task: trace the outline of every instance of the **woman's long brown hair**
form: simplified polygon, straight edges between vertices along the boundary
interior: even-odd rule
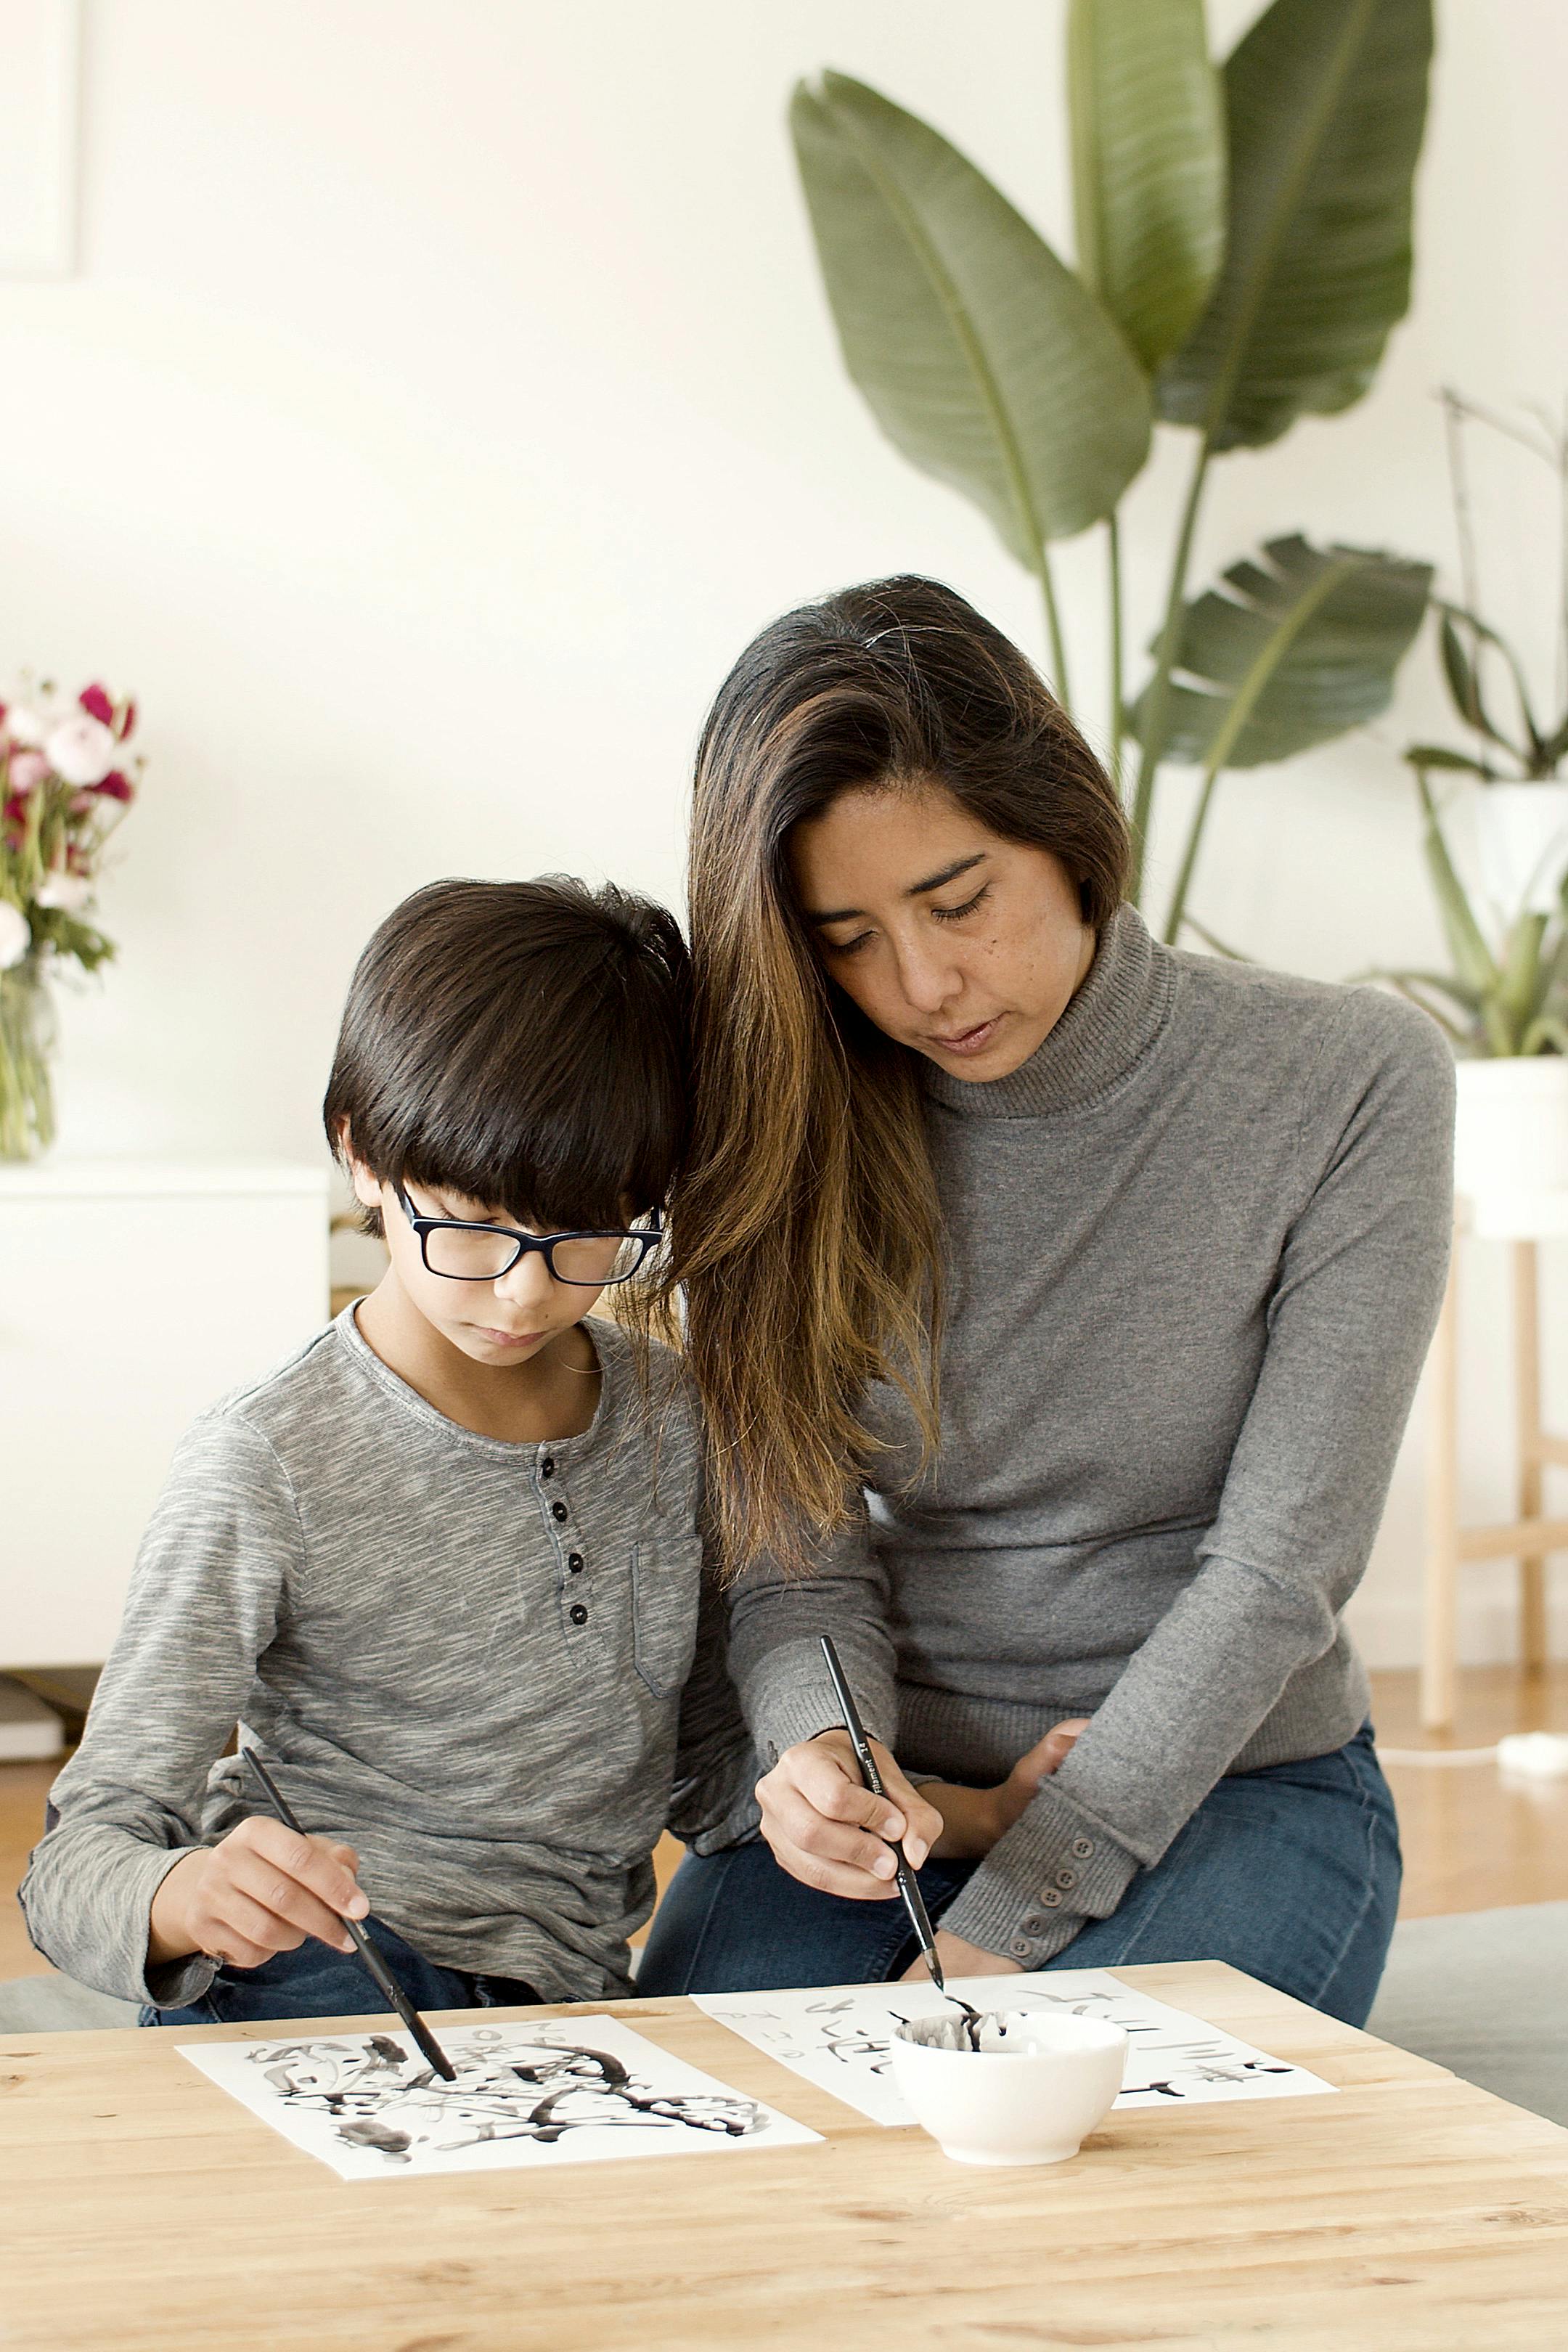
[[[929,1459],[938,1433],[937,1360],[942,1309],[941,1214],[922,1119],[924,1059],[881,1034],[827,978],[795,908],[787,864],[789,833],[847,791],[937,783],[996,835],[1052,850],[1079,887],[1086,919],[1098,930],[1121,898],[1129,853],[1125,823],[1111,782],[1024,655],[950,588],[906,576],[847,590],[776,620],[744,652],[718,694],[698,751],[690,852],[694,1066],[693,1122],[673,1202],[671,1284],[684,1292],[687,1354],[708,1420],[712,1509],[731,1573],[764,1556],[786,1569],[807,1565],[815,1542],[844,1523],[879,1452],[865,1413],[869,1384],[891,1381],[905,1392]]]

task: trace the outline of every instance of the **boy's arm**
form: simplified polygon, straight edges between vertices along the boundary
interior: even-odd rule
[[[270,1445],[236,1413],[204,1416],[182,1441],[142,1546],[120,1633],[98,1687],[81,1746],[51,1790],[52,1823],[32,1857],[20,1897],[32,1939],[66,1974],[116,1997],[176,2007],[198,1999],[211,1982],[215,1963],[200,1955],[148,1968],[150,1905],[164,1876],[202,1837],[202,1812],[209,1769],[226,1748],[252,1684],[256,1661],[272,1640],[282,1588],[300,1559],[301,1538],[292,1488]]]

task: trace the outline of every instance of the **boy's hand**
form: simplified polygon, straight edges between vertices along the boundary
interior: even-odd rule
[[[932,1781],[921,1783],[921,1793],[940,1812],[943,1827],[931,1848],[935,1858],[981,1860],[1024,1812],[1042,1780],[1058,1769],[1090,1718],[1070,1718],[1058,1723],[1016,1763],[1005,1781],[984,1790]]]
[[[301,1835],[267,1816],[247,1818],[214,1847],[194,1849],[168,1872],[153,1897],[150,1917],[148,1964],[160,1965],[201,1952],[242,1969],[256,1968],[278,1952],[296,1949],[310,1935],[338,1951],[354,1948],[342,1924],[342,1916],[364,1917],[370,1904],[353,1878],[359,1861],[352,1848],[321,1835]]]
[[[870,1743],[888,1794],[879,1798],[864,1787],[847,1731],[831,1730],[789,1748],[757,1785],[763,1832],[782,1867],[806,1885],[854,1898],[876,1900],[896,1895],[893,1857],[886,1840],[901,1837],[910,1865],[921,1864],[942,1827],[940,1815],[915,1790],[887,1749],[875,1740]]]

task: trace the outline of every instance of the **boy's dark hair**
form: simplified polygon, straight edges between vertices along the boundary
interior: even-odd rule
[[[463,1195],[537,1229],[614,1228],[665,1202],[684,1142],[688,954],[675,919],[658,905],[609,885],[596,890],[568,876],[521,882],[442,880],[413,893],[377,929],[358,962],[350,989],[322,1111],[331,1148],[342,1159],[346,1121],[353,1155],[385,1184],[433,1187]]]

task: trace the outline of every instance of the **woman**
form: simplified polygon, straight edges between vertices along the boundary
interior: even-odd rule
[[[639,1982],[656,1991],[871,1980],[915,1958],[883,1839],[903,1833],[953,1973],[1216,1957],[1358,2024],[1371,2008],[1395,1911],[1400,1867],[1394,1809],[1372,1748],[1365,1674],[1338,1620],[1363,1570],[1444,1279],[1450,1215],[1451,1065],[1436,1027],[1393,998],[1165,949],[1121,899],[1128,841],[1113,787],[1022,655],[952,591],[909,578],[839,593],[764,630],[721,688],[699,754],[691,870],[699,1087],[694,1146],[673,1219],[691,1361],[710,1420],[713,1503],[734,1559],[731,1665],[760,1753],[763,1840],[685,1861],[658,1920]],[[832,1633],[884,1756],[885,1801],[862,1790],[821,1663],[820,1633]]]

